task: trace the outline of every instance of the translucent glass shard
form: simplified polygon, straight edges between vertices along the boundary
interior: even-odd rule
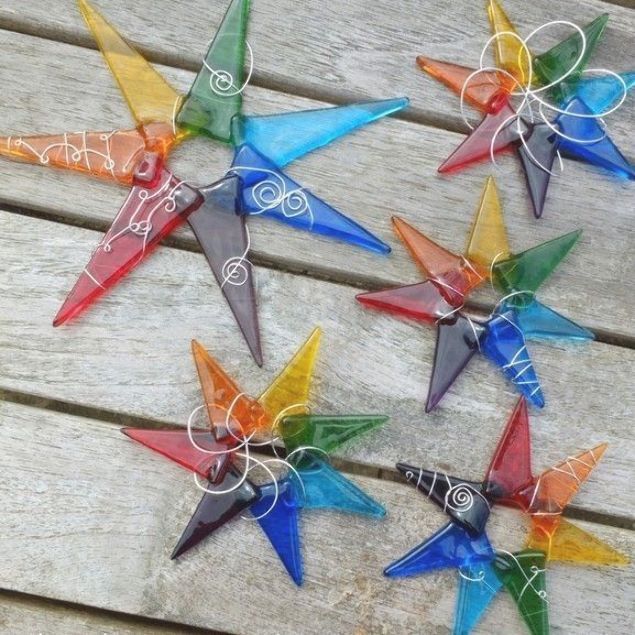
[[[426,412],[430,412],[434,409],[480,347],[479,341],[484,335],[484,327],[459,313],[453,317],[440,322],[437,331],[437,338],[433,366],[426,405]]]
[[[540,475],[533,484],[517,493],[516,498],[530,514],[545,515],[545,514],[554,515],[560,514],[573,498],[599,461],[607,448],[607,444],[601,444],[592,449],[571,457]]]
[[[313,377],[313,372],[322,334],[321,329],[316,328],[301,347],[259,399],[259,401],[275,424],[283,416],[306,413],[308,409],[309,392]]]
[[[489,272],[492,263],[500,259],[505,259],[511,255],[501,206],[494,178],[490,176],[486,181],[477,212],[471,230],[466,251],[466,256],[470,261],[479,265]]]
[[[217,492],[226,492],[221,494],[217,493],[205,493],[174,549],[171,558],[178,558],[186,552],[258,500],[260,494],[259,489],[248,480],[245,480],[239,485],[243,475],[233,466],[219,484],[206,483],[207,489]]]
[[[529,79],[529,71],[531,63],[531,57],[527,49],[523,47],[521,39],[512,23],[507,16],[500,3],[496,0],[489,0],[487,8],[492,33],[498,36],[494,41],[493,45],[496,59],[496,66],[510,73],[522,86],[526,85]]]
[[[294,415],[282,418],[278,426],[278,432],[282,435],[287,453],[293,452],[299,448],[313,447],[319,449],[328,454],[339,448],[358,436],[376,428],[388,420],[387,416],[365,415],[352,415],[330,416],[305,414],[307,415]]]
[[[574,84],[578,80],[586,66],[605,28],[609,18],[609,14],[603,14],[582,28],[585,36],[585,42],[577,30],[564,40],[544,53],[533,57],[533,70],[536,76],[543,85],[555,83],[550,92],[554,99],[560,103],[566,96],[566,90],[561,85],[559,80],[571,71],[565,79],[569,85]]]
[[[525,176],[535,218],[540,218],[543,213],[546,195],[554,162],[558,147],[559,138],[550,126],[545,123],[530,124],[528,131],[524,136],[524,143],[519,144],[517,150]]]
[[[27,136],[15,136],[0,138],[0,154],[14,160],[78,171],[87,174],[125,184],[132,184],[137,164],[143,160],[146,146],[144,137],[137,129],[120,131],[67,133],[55,135]]]
[[[519,490],[530,484],[533,479],[531,464],[531,446],[529,428],[529,422],[526,401],[522,396],[518,401],[499,442],[487,471],[485,479],[487,493],[493,500],[498,501],[509,498]]]
[[[549,629],[548,607],[549,603],[546,590],[545,562],[545,554],[539,551],[525,550],[515,554],[503,553],[498,553],[494,563],[494,568],[500,580],[514,600],[523,619],[533,635],[548,635]]]
[[[635,85],[635,71],[618,74],[622,81],[612,75],[606,75],[594,77],[590,76],[573,83],[571,86],[565,82],[568,96],[577,97],[595,114],[601,114],[615,107],[626,91],[630,91]]]
[[[294,487],[289,478],[277,481],[278,497],[276,501],[276,487],[273,482],[260,487],[261,497],[251,507],[251,512],[257,520],[290,576],[297,585],[301,585],[303,580],[303,567],[298,526],[298,509],[301,504]]]
[[[516,388],[523,395],[536,407],[542,408],[545,402],[540,385],[526,347],[524,335],[517,322],[514,312],[509,311],[503,314],[496,315],[487,322],[485,335],[481,340],[481,350],[483,354],[496,364],[507,378]]]
[[[57,326],[80,314],[150,254],[158,244],[186,219],[187,215],[199,207],[202,201],[197,191],[177,179],[166,169],[161,167],[161,162],[153,155],[149,155],[139,165],[135,174],[135,183],[110,228],[98,246],[52,323]]]
[[[237,149],[231,170],[238,175],[244,183],[243,194],[243,212],[252,215],[261,215],[279,221],[296,228],[339,240],[379,253],[385,254],[390,252],[390,247],[360,225],[326,203],[283,173],[271,162],[247,145],[243,145]]]
[[[598,538],[564,519],[561,519],[554,534],[545,533],[539,527],[533,526],[527,544],[528,548],[544,552],[548,561],[555,561],[572,563],[576,564],[622,566],[629,563],[629,558]]]
[[[310,453],[305,453],[296,468],[300,478],[301,484],[297,482],[297,476],[293,485],[297,487],[297,497],[303,501],[303,509],[326,509],[378,518],[384,517],[386,513],[384,508],[352,482],[319,457]]]
[[[484,531],[490,512],[490,505],[483,493],[483,484],[469,481],[438,472],[425,470],[403,463],[397,463],[397,470],[412,484],[427,497],[443,510],[456,523],[460,525],[472,535],[478,535]]]
[[[171,460],[209,480],[213,483],[218,483],[225,475],[230,465],[230,446],[218,442],[209,431],[192,430],[193,444],[186,430],[162,430],[123,428],[122,432],[129,437]]]
[[[521,133],[525,130],[526,126],[517,116],[515,111],[509,104],[505,104],[496,114],[487,114],[477,127],[473,129],[461,144],[441,165],[437,170],[441,173],[456,171],[477,162],[489,159],[492,153],[497,153],[508,148],[519,139]]]
[[[486,279],[484,273],[463,257],[455,254],[437,244],[404,220],[398,217],[393,217],[393,225],[397,234],[406,246],[413,258],[425,275],[436,283],[439,289],[451,305],[457,307],[462,305],[467,294]]]
[[[235,145],[249,144],[255,150],[281,168],[292,161],[345,135],[364,125],[402,109],[409,104],[406,98],[366,102],[351,105],[262,116],[234,117],[232,133]]]
[[[534,299],[530,304],[517,309],[516,314],[517,321],[527,339],[545,339],[581,341],[594,340],[594,333],[579,325]]]
[[[249,0],[233,0],[230,5],[210,46],[202,66],[177,116],[177,124],[196,134],[204,134],[226,143],[233,142],[231,124],[233,117],[240,113],[242,104],[242,92],[244,88],[244,73],[245,41],[249,11]]]
[[[110,68],[135,118],[140,125],[155,122],[172,123],[175,111],[181,96],[139,53],[129,46],[117,31],[85,0],[78,0],[81,12]]]
[[[569,155],[608,170],[614,174],[623,178],[635,179],[635,168],[623,155],[596,119],[587,115],[592,114],[589,108],[578,98],[574,98],[565,105],[566,114],[560,114],[557,120],[561,130],[569,139],[562,137],[559,141],[559,148],[564,152]]]
[[[417,64],[421,69],[445,85],[460,96],[462,92],[466,102],[479,110],[494,114],[506,103],[510,96],[510,92],[513,88],[513,82],[503,74],[495,71],[482,71],[476,74],[474,69],[456,64],[441,61],[422,56],[417,56]]]
[[[502,583],[490,562],[483,561],[476,564],[459,568],[459,588],[455,612],[455,619],[453,631],[453,635],[469,635],[477,625],[493,599],[502,587]]]
[[[497,261],[492,268],[492,280],[501,293],[505,295],[517,292],[523,292],[518,296],[510,298],[509,303],[515,306],[522,306],[528,304],[529,300],[538,289],[550,276],[573,247],[582,234],[582,230],[576,230],[536,246],[518,254],[513,255],[505,260]]]
[[[258,365],[262,365],[263,360],[252,267],[249,257],[249,236],[241,204],[241,191],[242,183],[237,176],[230,176],[215,184],[199,190],[204,200],[200,208],[189,217],[188,221],[205,255],[223,294],[229,305],[254,359]]]
[[[271,420],[266,412],[259,402],[245,394],[240,388],[229,376],[215,359],[198,342],[192,341],[192,351],[200,382],[211,427],[216,439],[226,441],[233,438],[229,436],[230,431],[239,436],[243,435],[248,436],[254,432],[268,429],[271,425]]]
[[[415,575],[426,572],[446,568],[456,568],[468,566],[484,560],[490,560],[494,557],[494,553],[487,537],[484,533],[477,537],[473,537],[461,526],[450,522],[430,538],[387,567],[383,573],[388,577],[401,577]]]
[[[436,284],[429,279],[424,282],[380,291],[357,294],[356,299],[363,305],[376,309],[392,313],[398,316],[415,319],[430,323],[434,323],[439,319],[451,314],[456,310],[446,299]]]

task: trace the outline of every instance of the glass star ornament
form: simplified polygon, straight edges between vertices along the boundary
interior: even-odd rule
[[[18,160],[70,169],[118,182],[130,188],[129,196],[54,320],[56,326],[78,316],[152,252],[153,248],[185,220],[190,224],[257,364],[263,365],[252,266],[249,260],[250,241],[246,221],[250,215],[258,215],[380,253],[390,253],[389,245],[285,175],[282,169],[289,163],[361,127],[407,106],[407,99],[380,100],[351,105],[262,116],[242,115],[242,93],[249,78],[244,77],[245,38],[249,5],[247,0],[232,1],[188,94],[183,97],[147,62],[87,0],[79,0],[79,7],[138,125],[130,130],[0,138],[0,154]],[[172,174],[164,163],[174,146],[195,134],[234,146],[234,159],[225,176],[207,187],[193,188]]]
[[[594,338],[592,333],[537,301],[534,294],[570,251],[580,236],[580,232],[572,232],[517,254],[512,253],[509,245],[500,202],[494,180],[490,177],[486,181],[464,255],[457,255],[445,249],[401,219],[393,218],[395,230],[426,277],[426,282],[374,292],[359,294],[356,299],[363,305],[437,326],[437,341],[426,406],[427,413],[434,409],[476,353],[482,353],[495,364],[520,393],[538,407],[544,406],[544,397],[526,345],[526,339],[566,340],[581,341]],[[469,317],[461,308],[470,292],[488,279],[504,298],[486,320]]]
[[[323,415],[308,413],[309,394],[322,331],[316,328],[265,391],[257,398],[248,396],[199,342],[192,342],[192,351],[204,399],[203,407],[209,422],[209,430],[173,430],[122,429],[127,436],[204,479],[204,495],[173,549],[172,558],[180,557],[231,520],[248,512],[259,524],[293,581],[299,585],[304,581],[299,519],[303,512],[318,509],[354,514],[378,519],[386,515],[383,506],[370,497],[353,482],[330,465],[325,458],[329,453],[386,422],[388,417],[377,415]],[[272,449],[278,438],[284,442],[287,459],[256,459],[246,450],[253,436],[268,439]],[[247,477],[254,466],[265,467],[266,462],[283,464],[289,471],[272,481],[259,485]],[[253,445],[253,452],[267,444],[259,441]]]
[[[467,635],[476,627],[494,597],[503,588],[510,594],[530,632],[537,635],[549,633],[548,604],[546,589],[546,562],[554,561],[610,565],[625,564],[628,559],[597,538],[558,517],[563,507],[587,476],[599,454],[599,449],[578,455],[535,479],[531,466],[531,443],[527,402],[521,396],[508,420],[482,481],[473,481],[400,463],[396,467],[407,481],[447,514],[449,521],[442,529],[387,567],[383,573],[389,577],[410,576],[446,568],[457,568],[459,584],[453,632],[457,635]],[[491,507],[497,504],[512,504],[518,507],[518,500],[534,511],[533,524],[525,549],[515,553],[493,549],[486,532]],[[551,534],[536,529],[546,522],[553,530]],[[553,516],[559,518],[555,530]]]
[[[580,29],[585,39],[577,30],[547,51],[539,55],[531,54],[498,0],[490,0],[487,9],[493,35],[492,41],[496,62],[494,67],[482,66],[476,69],[420,56],[416,59],[420,68],[455,92],[464,101],[485,113],[484,119],[472,130],[464,141],[439,167],[439,173],[451,173],[490,158],[502,151],[513,150],[520,160],[535,218],[542,216],[556,156],[564,154],[603,168],[623,178],[635,178],[635,169],[619,150],[596,119],[609,111],[623,98],[633,84],[632,73],[626,73],[619,77],[612,74],[584,78],[586,68],[606,26],[608,15],[602,14]],[[518,113],[514,107],[515,96],[523,96]],[[547,93],[553,104],[544,102]],[[571,134],[565,131],[565,126],[572,130]]]

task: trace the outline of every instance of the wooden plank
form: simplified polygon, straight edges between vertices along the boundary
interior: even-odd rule
[[[371,521],[344,515],[315,512],[303,516],[301,524],[307,581],[302,589],[294,589],[258,527],[245,521],[231,523],[176,564],[167,555],[200,496],[186,472],[129,441],[112,425],[5,403],[2,411],[0,443],[5,460],[0,488],[3,504],[0,537],[3,556],[0,583],[5,588],[103,608],[238,633],[296,633],[445,632],[452,618],[456,579],[452,571],[391,582],[381,576],[383,566],[441,526],[444,516],[408,486],[365,478],[356,479],[369,493],[385,503],[389,513],[384,521]],[[548,579],[551,619],[554,631],[627,633],[633,616],[623,598],[633,591],[633,569],[585,568],[552,565]],[[490,521],[491,537],[498,547],[513,550],[520,547],[525,529],[519,515],[509,510],[495,514]],[[501,595],[477,632],[524,633],[524,629],[509,598]],[[579,523],[618,548],[632,553],[634,533],[600,525]]]
[[[121,616],[108,612],[91,610],[18,594],[0,592],[0,634],[5,635],[12,635],[17,633],[47,635],[59,634],[68,635],[152,635],[156,634],[167,635],[179,635],[185,633],[211,633],[211,631],[197,629],[180,625],[168,625],[158,621],[142,620],[133,616]]]
[[[397,212],[453,250],[462,251],[488,168],[484,166],[452,179],[434,177],[436,164],[461,137],[446,131],[397,120],[388,119],[293,165],[290,174],[396,247],[387,259],[257,218],[250,220],[255,261],[373,287],[420,279],[417,270],[391,231],[389,217]],[[499,183],[514,250],[518,251],[577,227],[586,229],[580,244],[540,293],[543,300],[582,323],[618,335],[635,336],[631,315],[635,311],[634,266],[635,241],[631,216],[632,189],[626,184],[569,161],[563,179],[553,178],[551,206],[544,222],[536,222],[530,214],[518,163],[510,156],[504,159]],[[98,53],[5,31],[3,35],[11,52],[3,67],[4,99],[0,104],[0,117],[5,132],[18,133],[87,129],[102,129],[131,124],[130,117]],[[65,217],[109,223],[126,194],[122,188],[92,181],[81,176],[1,160],[0,165],[0,201]],[[180,176],[198,184],[215,180],[229,164],[229,150],[201,139],[179,148],[171,164]],[[246,108],[272,111],[315,106],[320,104],[280,93],[250,88]],[[185,89],[192,74],[167,69],[168,76]],[[493,304],[495,296],[485,288],[474,299]],[[23,81],[27,68],[29,81]]]
[[[483,472],[517,396],[493,367],[476,358],[433,416],[422,413],[435,341],[434,330],[360,309],[354,300],[354,288],[257,268],[258,294],[266,364],[261,371],[253,364],[202,255],[164,247],[78,322],[56,330],[49,323],[97,239],[95,232],[12,214],[0,214],[0,248],[5,263],[0,273],[0,388],[157,421],[183,424],[202,398],[189,352],[190,338],[199,338],[250,394],[259,395],[315,325],[321,325],[325,332],[313,398],[314,411],[323,413],[380,412],[393,417],[389,426],[352,447],[344,456],[359,462],[389,468],[401,459],[475,479]],[[600,344],[578,347],[530,346],[549,406],[542,412],[533,414],[534,464],[539,471],[571,454],[606,440],[612,444],[609,453],[574,502],[583,509],[632,518],[633,490],[629,487],[633,453],[632,414],[635,404],[630,378],[635,358],[634,350]]]
[[[258,83],[295,93],[336,101],[385,96],[401,93],[413,96],[412,116],[456,126],[460,124],[456,100],[442,86],[424,77],[415,67],[415,56],[422,54],[477,67],[480,53],[490,34],[484,2],[458,4],[449,0],[434,2],[392,2],[388,0],[373,2],[371,11],[363,0],[327,5],[320,0],[306,0],[300,5],[292,0],[260,0],[252,5],[248,36],[255,53],[255,78]],[[134,43],[156,59],[195,70],[228,4],[228,0],[193,0],[178,8],[167,0],[139,0],[133,7],[105,0],[95,0],[95,4]],[[551,2],[547,0],[535,0],[529,13],[521,0],[504,0],[503,5],[521,34],[525,36],[540,25],[552,20],[570,20],[582,26],[604,12],[611,16],[606,32],[592,59],[592,66],[617,71],[631,70],[629,57],[635,43],[635,17],[632,11],[598,0]],[[44,0],[34,0],[18,7],[9,0],[0,1],[0,23],[5,27],[94,46],[73,0],[60,0],[54,13]],[[532,41],[532,50],[542,52],[572,32],[570,28],[557,26],[543,32]],[[634,112],[625,108],[613,119],[625,132],[633,122]],[[493,61],[493,56],[485,56],[487,64]]]

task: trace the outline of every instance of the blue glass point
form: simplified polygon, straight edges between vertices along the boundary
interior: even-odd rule
[[[251,512],[256,518],[265,514],[262,518],[258,518],[258,522],[265,533],[293,581],[299,586],[303,583],[303,567],[298,526],[298,509],[301,505],[301,501],[296,496],[295,488],[287,477],[278,481],[278,499],[272,509],[270,509],[275,498],[275,483],[269,483],[260,487],[261,498],[251,506]]]
[[[294,487],[297,487],[297,497],[302,500],[304,495],[304,509],[328,509],[380,518],[384,517],[386,512],[383,506],[378,503],[364,492],[356,485],[323,460],[314,455],[307,453],[296,468],[302,481],[301,486],[297,482],[297,476],[294,480]]]
[[[611,109],[622,97],[625,87],[628,93],[635,85],[635,71],[619,74],[625,85],[614,76],[608,75],[597,77],[590,77],[580,80],[571,91],[571,96],[576,96],[584,102],[593,113],[597,114],[601,114]]]
[[[526,347],[524,334],[518,322],[515,311],[508,311],[494,315],[486,324],[486,333],[481,342],[481,352],[499,367],[507,379],[511,381],[519,392],[538,408],[542,408],[545,403],[543,394],[534,368]]]
[[[475,537],[471,537],[467,531],[457,524],[450,522],[430,538],[384,569],[384,575],[388,577],[404,577],[439,569],[446,568],[463,567],[480,561],[493,559],[494,553],[485,532]]]
[[[235,145],[248,144],[280,168],[296,159],[345,135],[364,125],[405,108],[410,101],[406,98],[364,102],[350,105],[261,116],[236,116],[232,123]]]
[[[624,156],[613,142],[597,120],[592,117],[582,117],[574,115],[593,115],[591,110],[580,98],[574,97],[564,107],[568,112],[558,116],[557,121],[563,134],[580,141],[578,142],[561,137],[559,141],[559,149],[568,155],[609,170],[614,174],[623,178],[635,179],[635,168]]]
[[[391,250],[389,246],[360,225],[326,203],[283,173],[277,166],[248,145],[243,145],[237,148],[231,170],[243,181],[243,212],[252,215],[261,215],[289,225],[297,229],[308,231],[356,245],[374,252],[388,254]]]
[[[482,561],[459,569],[459,588],[455,612],[455,619],[453,631],[453,635],[469,635],[476,626],[493,599],[502,587],[502,583],[489,561]]]
[[[508,305],[503,305],[503,311],[510,310],[515,310],[517,322],[527,339],[540,339],[586,341],[595,339],[593,332],[579,325],[534,299],[529,305],[516,309]]]

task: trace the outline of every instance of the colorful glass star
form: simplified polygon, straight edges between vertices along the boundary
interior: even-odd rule
[[[388,417],[376,415],[313,415],[308,410],[309,394],[321,333],[317,328],[258,399],[245,394],[199,343],[193,341],[192,348],[204,398],[204,404],[211,430],[168,430],[122,429],[126,435],[205,479],[204,495],[173,550],[172,558],[180,557],[212,533],[246,510],[256,519],[294,582],[299,585],[304,581],[299,524],[300,513],[314,509],[325,509],[377,518],[385,516],[385,509],[324,460],[328,454],[346,443],[386,422]],[[284,442],[287,459],[257,459],[248,451],[253,436],[270,438],[272,448],[278,438]],[[259,486],[248,478],[253,463],[273,475],[267,464],[284,464],[289,472]],[[254,450],[265,445],[260,442],[254,444]]]
[[[282,170],[287,164],[371,122],[404,108],[409,101],[404,98],[264,116],[242,115],[242,93],[246,84],[243,73],[249,0],[232,0],[187,97],[183,97],[85,0],[78,0],[80,9],[137,123],[136,129],[37,136],[16,136],[0,138],[0,154],[14,159],[80,171],[131,187],[130,194],[55,318],[55,326],[79,315],[146,257],[159,242],[185,221],[189,222],[257,364],[263,364],[252,269],[249,259],[250,242],[246,222],[248,215],[260,215],[383,254],[390,252],[388,245],[287,176]],[[164,164],[173,147],[193,135],[204,135],[234,147],[234,160],[225,177],[207,187],[195,188],[174,176]]]
[[[538,218],[542,216],[554,161],[559,152],[606,169],[623,178],[635,179],[635,168],[620,152],[596,118],[613,108],[633,86],[634,73],[583,78],[588,62],[602,35],[608,20],[608,14],[601,15],[580,29],[584,37],[577,31],[544,53],[535,56],[531,53],[497,0],[489,0],[488,14],[492,30],[496,67],[475,69],[419,56],[417,61],[420,68],[447,86],[469,104],[485,113],[485,117],[450,156],[438,167],[441,174],[456,171],[508,149],[514,149],[524,171],[534,215]],[[523,96],[518,113],[514,108],[513,97]],[[545,92],[552,98],[553,105],[544,100]],[[546,116],[545,110],[554,112],[554,116]]]
[[[526,346],[526,339],[586,340],[594,338],[592,333],[537,301],[534,294],[573,247],[582,232],[574,231],[517,254],[512,253],[509,246],[500,203],[494,180],[490,176],[486,182],[470,235],[465,255],[457,255],[440,246],[400,218],[392,218],[395,230],[427,278],[423,283],[360,294],[356,297],[363,305],[437,326],[437,341],[425,412],[432,411],[475,354],[479,352],[488,357],[515,386],[518,391],[539,407],[544,406],[544,398]],[[487,320],[474,319],[461,310],[468,294],[488,279],[505,296]]]
[[[549,631],[548,604],[546,589],[546,562],[555,561],[610,565],[626,564],[628,559],[602,541],[559,517],[563,509],[599,459],[605,445],[570,459],[535,479],[532,474],[529,423],[526,401],[521,396],[508,422],[482,482],[472,481],[399,463],[396,469],[413,485],[448,515],[450,520],[441,530],[387,567],[383,573],[389,577],[408,576],[445,568],[456,568],[460,576],[455,616],[454,634],[466,635],[472,631],[499,590],[505,588],[516,604],[523,620],[534,635],[547,635]],[[491,507],[498,503],[519,505],[532,516],[533,521],[526,549],[515,553],[493,549],[486,533]],[[547,518],[550,533],[536,530],[537,524],[542,528]]]

